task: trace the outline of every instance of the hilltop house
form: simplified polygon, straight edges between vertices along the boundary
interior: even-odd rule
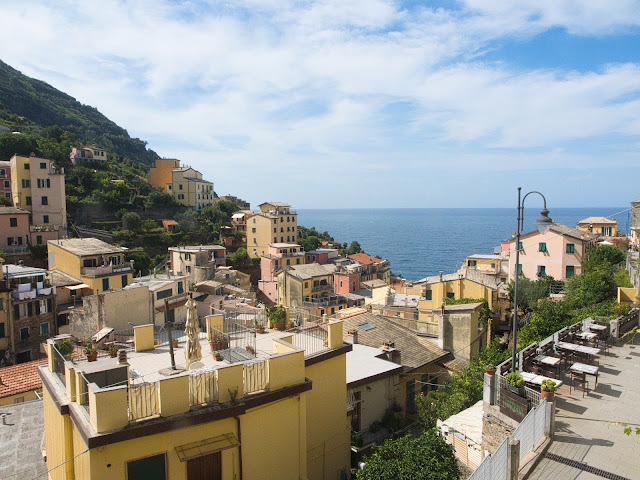
[[[617,227],[617,221],[613,219],[609,219],[605,217],[600,217],[596,216],[586,218],[577,222],[576,228],[579,230],[607,237],[617,236],[618,232]]]
[[[291,209],[290,205],[280,202],[267,202],[259,205],[260,211],[256,212],[252,212],[251,216],[245,215],[243,220],[245,221],[247,253],[252,258],[258,258],[268,253],[270,243],[296,243],[297,235],[297,213]],[[239,222],[233,224],[238,228],[243,223]],[[239,221],[243,218],[236,217]]]

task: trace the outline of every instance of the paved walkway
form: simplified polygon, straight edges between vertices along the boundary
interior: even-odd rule
[[[623,427],[614,423],[626,423],[634,427],[640,427],[640,333],[628,343],[612,348],[608,355],[600,355],[600,373],[597,386],[594,390],[594,377],[588,376],[590,391],[583,399],[583,392],[574,390],[569,394],[569,378],[561,377],[568,384],[560,388],[556,396],[556,433],[546,458],[542,459],[529,478],[533,480],[542,479],[617,479],[640,479],[640,436],[623,434]]]

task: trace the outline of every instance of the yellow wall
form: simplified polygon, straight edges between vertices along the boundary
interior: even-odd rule
[[[38,398],[36,394],[36,390],[29,391],[11,395],[0,398],[0,406],[10,405],[14,403],[20,403],[30,401],[37,400]]]
[[[576,228],[581,231],[591,232],[595,234],[602,234],[603,229],[611,228],[611,236],[617,236],[618,232],[617,227],[617,223],[609,224],[611,223],[593,223],[591,224],[577,224]]]
[[[297,235],[297,214],[284,214],[272,215],[265,213],[258,213],[249,218],[246,225],[247,251],[250,257],[257,258],[268,253],[268,245],[274,243],[296,243]]]
[[[134,341],[135,351],[138,352],[154,349],[154,335],[153,324],[147,324],[149,325],[144,325],[133,328],[134,336]]]
[[[339,473],[342,468],[349,470],[350,460],[350,427],[346,410],[346,355],[341,355],[331,359],[306,367],[306,376],[313,381],[313,389],[305,394],[307,399],[307,448],[308,476],[309,480],[340,478]]]
[[[72,428],[72,422],[68,415],[60,415],[52,398],[45,387],[43,393],[44,423],[46,452],[47,454],[47,469],[51,471],[48,477],[53,480],[61,480],[66,479],[66,468],[61,468],[51,470],[73,456],[73,441],[71,437]],[[72,468],[74,464],[70,462]]]
[[[24,164],[29,164],[29,157],[17,155],[11,158],[11,188],[14,206],[30,211],[32,211],[32,206],[26,204],[26,197],[32,197],[31,188],[22,188],[22,180],[30,180],[31,176],[30,171],[24,168]]]
[[[156,159],[153,166],[150,169],[148,179],[148,183],[156,188],[160,188],[164,191],[166,191],[166,186],[172,182],[172,172],[175,168],[179,168],[179,160],[173,159]]]
[[[618,303],[635,303],[638,296],[638,292],[636,288],[630,287],[618,287],[617,295],[617,299]]]
[[[498,297],[497,291],[485,286],[464,278],[460,280],[455,280],[431,284],[426,287],[431,289],[432,295],[431,300],[421,299],[418,306],[419,314],[419,320],[424,321],[433,321],[432,315],[433,309],[439,309],[447,296],[447,293],[454,293],[454,299],[458,300],[462,298],[477,299],[487,299],[488,305],[492,312],[498,307],[497,301]]]

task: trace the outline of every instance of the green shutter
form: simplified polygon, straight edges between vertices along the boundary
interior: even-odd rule
[[[546,242],[539,242],[539,252],[545,252],[547,251],[547,247]]]
[[[426,300],[432,300],[432,290],[428,289],[427,289],[425,293],[425,296]]]
[[[566,253],[575,253],[575,244],[571,243],[567,243],[569,244],[566,244]]]

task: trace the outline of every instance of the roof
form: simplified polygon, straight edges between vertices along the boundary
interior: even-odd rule
[[[119,247],[115,247],[99,239],[91,237],[85,238],[74,238],[58,240],[49,240],[48,243],[55,245],[77,256],[91,256],[96,255],[119,254],[124,253]]]
[[[11,166],[11,162],[9,161],[0,161],[0,167],[9,167]]]
[[[338,251],[337,249],[325,248],[320,248],[318,249],[312,250],[305,252],[308,254],[321,254],[337,252]]]
[[[347,387],[351,388],[383,378],[402,373],[402,366],[387,360],[380,358],[381,352],[379,348],[375,348],[360,344],[354,344],[351,351],[346,354],[346,373]]]
[[[373,280],[360,282],[360,286],[365,286],[369,288],[373,288],[386,287],[388,286],[388,284],[382,280],[378,279]]]
[[[474,302],[472,303],[459,304],[449,305],[445,305],[445,313],[451,313],[465,311],[473,311],[482,306],[484,304],[481,302]]]
[[[260,203],[259,207],[263,205],[272,205],[278,207],[289,207],[292,205],[282,202],[265,202],[261,204]]]
[[[474,441],[478,444],[482,443],[483,406],[483,401],[481,400],[472,406],[454,415],[443,421],[438,420],[438,425],[441,429],[442,425],[450,428],[462,433],[467,437]]]
[[[364,265],[368,265],[377,264],[383,262],[383,260],[379,258],[370,256],[370,255],[363,253],[359,253],[351,255],[347,257]]]
[[[443,282],[456,281],[462,278],[485,286],[494,290],[498,288],[499,284],[498,280],[493,276],[473,270],[463,269],[457,272],[440,276],[435,276],[424,278],[424,285],[430,285]]]
[[[29,277],[39,275],[45,275],[49,273],[46,269],[25,266],[12,264],[7,264],[3,266],[3,271],[11,278],[25,277]]]
[[[66,273],[59,270],[51,270],[51,285],[57,287],[77,285],[83,283],[78,279]]]
[[[27,214],[31,213],[29,211],[14,207],[0,207],[0,215],[6,215]]]
[[[169,247],[169,250],[193,253],[201,251],[216,250],[226,250],[225,246],[217,245],[198,245],[194,246],[181,246]]]
[[[492,254],[472,254],[474,255],[470,255],[466,258],[473,259],[478,259],[497,260],[507,260],[508,258],[509,257],[500,255]]]
[[[0,398],[9,396],[38,389],[42,387],[42,383],[37,371],[37,367],[41,365],[47,364],[47,359],[31,361],[0,369]]]
[[[406,307],[417,308],[419,300],[423,297],[421,295],[403,294],[398,293],[394,293],[389,296],[389,301],[387,302],[387,306]]]
[[[450,353],[439,348],[434,344],[425,339],[418,337],[413,331],[401,326],[382,316],[369,313],[364,313],[346,317],[342,317],[344,332],[356,328],[358,332],[358,343],[382,350],[382,346],[385,341],[390,340],[395,343],[395,349],[400,352],[401,363],[404,367],[406,372],[432,363],[445,361],[451,357]],[[374,327],[365,331],[357,325],[367,323]]]
[[[162,222],[163,226],[178,225],[180,224],[177,221],[173,220],[162,220]]]
[[[296,243],[273,243],[269,244],[269,246],[277,248],[301,248],[301,245],[300,245]]]
[[[549,230],[562,235],[568,236],[582,240],[587,241],[595,239],[597,235],[592,234],[589,232],[583,231],[561,224],[553,224]],[[521,239],[528,236],[537,235],[541,235],[541,233],[536,229],[521,235]],[[508,241],[511,243],[515,242],[515,237],[511,237]]]
[[[198,178],[192,177],[183,177],[183,180],[196,182],[209,184],[213,184],[213,182],[206,180]]]
[[[615,220],[600,216],[591,216],[593,217],[588,217],[584,219],[577,222],[578,225],[585,224],[604,224],[617,225],[617,221]]]
[[[285,269],[290,275],[302,280],[310,279],[316,277],[329,275],[335,272],[336,268],[334,264],[323,264],[311,263],[313,264],[297,265],[286,267]]]
[[[41,449],[44,432],[44,410],[42,401],[38,400],[9,405],[1,406],[0,413],[8,416],[6,425],[0,424],[0,478],[8,479],[31,478],[47,477],[47,467],[43,457]]]

